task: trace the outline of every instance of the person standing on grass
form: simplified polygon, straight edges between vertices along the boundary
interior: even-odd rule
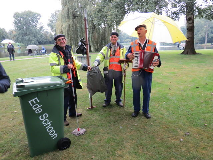
[[[68,87],[64,89],[64,125],[68,127],[69,123],[66,119],[66,115],[69,107],[69,117],[78,117],[83,115],[80,113],[76,113],[75,105],[77,105],[77,98],[76,89],[82,89],[82,82],[79,75],[76,69],[80,69],[86,71],[91,69],[91,67],[76,60],[73,56],[72,47],[68,45],[65,36],[66,35],[60,34],[56,36],[55,35],[54,41],[55,39],[55,45],[49,57],[49,62],[51,67],[51,71],[53,76],[62,76],[71,80],[71,76],[72,76],[74,88],[74,94],[73,96],[72,84],[68,84],[70,85]]]
[[[10,79],[8,75],[6,73],[1,63],[0,64],[0,93],[4,93],[7,92],[8,88],[10,88]]]
[[[103,105],[103,107],[105,107],[109,105],[111,101],[112,89],[113,85],[113,81],[114,79],[115,91],[116,99],[115,103],[116,102],[118,106],[123,107],[123,104],[121,98],[123,86],[122,79],[122,67],[120,63],[118,62],[119,60],[124,58],[126,51],[125,47],[116,41],[118,41],[118,36],[119,36],[117,32],[112,32],[110,38],[110,40],[111,42],[102,48],[102,49],[97,56],[95,62],[94,60],[93,66],[99,66],[104,60],[104,70],[103,68],[105,81],[107,87],[107,91],[105,93],[105,102]]]
[[[7,51],[9,52],[10,60],[10,62],[13,58],[13,62],[15,60],[14,57],[15,49],[14,51],[14,46],[9,42],[8,46],[7,47]]]
[[[143,104],[142,109],[143,115],[148,119],[152,117],[149,113],[149,105],[151,89],[152,79],[152,73],[154,72],[154,68],[155,66],[160,67],[161,65],[160,56],[158,56],[156,60],[152,62],[152,66],[149,67],[151,68],[146,69],[136,68],[132,68],[132,82],[133,94],[133,98],[134,112],[132,113],[132,117],[137,117],[140,111],[141,106],[140,101],[140,96],[141,86],[143,90]],[[136,27],[135,30],[137,32],[139,39],[138,39],[133,42],[131,42],[131,44],[126,54],[125,55],[126,59],[128,59],[132,60],[135,58],[134,53],[135,52],[146,51],[158,53],[156,46],[156,43],[146,38],[147,28],[146,30],[146,25],[143,24]]]

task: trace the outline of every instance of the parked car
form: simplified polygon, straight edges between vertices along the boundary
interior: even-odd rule
[[[28,56],[29,55],[33,55],[34,56],[38,54],[39,52],[39,47],[36,45],[28,45],[26,49],[27,49]]]
[[[180,51],[181,50],[184,50],[185,48],[185,43],[183,42],[181,42],[179,46]]]

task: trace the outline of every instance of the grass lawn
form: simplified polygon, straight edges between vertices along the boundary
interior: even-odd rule
[[[91,110],[86,109],[90,105],[86,83],[86,72],[79,71],[83,82],[84,88],[77,91],[78,97],[78,112],[82,112],[83,116],[79,118],[79,126],[87,130],[86,134],[78,137],[74,136],[71,132],[77,128],[76,118],[68,118],[70,125],[64,128],[65,136],[71,139],[72,143],[69,149],[62,151],[54,151],[30,158],[29,153],[28,142],[25,130],[19,98],[12,95],[13,91],[12,86],[17,78],[21,78],[45,76],[51,76],[47,55],[41,58],[25,59],[13,61],[1,62],[12,81],[11,87],[7,93],[0,95],[0,101],[1,105],[0,110],[0,159],[4,159],[8,160],[19,159],[51,160],[56,159],[74,159],[81,160],[85,159],[104,160],[168,160],[213,160],[213,74],[213,50],[202,50],[196,51],[203,54],[193,55],[181,55],[179,50],[176,51],[161,51],[162,67],[156,68],[153,74],[153,79],[150,106],[150,113],[152,118],[148,120],[140,114],[138,117],[132,119],[131,114],[133,112],[131,80],[131,69],[129,68],[127,72],[126,85],[126,104],[125,108],[121,108],[112,102],[110,106],[103,108],[102,106],[105,97],[103,93],[96,93],[93,97],[93,105],[98,107]],[[97,54],[91,54],[91,61],[93,62]],[[114,93],[111,101],[115,100]],[[0,57],[0,61],[5,60]]]

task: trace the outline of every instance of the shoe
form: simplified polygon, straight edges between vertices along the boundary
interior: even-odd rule
[[[152,116],[148,113],[143,113],[144,116],[148,119],[152,118],[150,117]]]
[[[69,123],[66,119],[64,122],[64,126],[68,126],[69,124]]]
[[[123,107],[123,103],[121,102],[117,103],[118,106]]]
[[[103,107],[107,107],[109,104],[110,103],[105,103],[104,102]]]
[[[82,113],[77,113],[77,116],[76,114],[72,115],[69,115],[69,117],[78,117],[82,116]]]
[[[137,117],[139,113],[139,111],[135,111],[132,113],[132,117]]]

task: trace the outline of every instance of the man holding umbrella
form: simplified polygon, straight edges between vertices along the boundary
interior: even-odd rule
[[[141,88],[142,86],[143,92],[143,105],[142,110],[143,114],[147,119],[151,118],[150,114],[149,113],[149,105],[151,89],[152,78],[152,74],[155,66],[160,67],[161,65],[160,56],[159,57],[158,55],[156,59],[152,61],[152,65],[148,68],[142,68],[136,67],[132,68],[132,79],[133,97],[134,113],[133,111],[132,117],[137,117],[139,113],[141,108],[140,105],[140,94]],[[153,52],[158,53],[157,49],[156,48],[156,43],[146,38],[147,28],[146,30],[146,25],[142,24],[144,25],[138,25],[135,29],[137,32],[139,39],[138,39],[133,42],[131,42],[131,44],[126,54],[126,59],[128,59],[133,60],[135,57],[134,53],[139,52],[147,51],[148,52]]]
[[[86,71],[91,69],[91,67],[78,61],[73,57],[72,48],[71,46],[67,45],[67,42],[65,36],[66,35],[60,34],[56,36],[55,35],[54,41],[55,39],[55,45],[51,53],[50,52],[49,62],[51,67],[51,71],[53,76],[62,76],[69,79],[71,83],[69,85],[64,91],[64,125],[68,127],[69,123],[66,119],[67,110],[69,107],[69,117],[78,117],[82,115],[81,113],[76,113],[76,108],[77,100],[76,89],[82,89],[82,82],[79,75],[76,69],[80,69]]]

